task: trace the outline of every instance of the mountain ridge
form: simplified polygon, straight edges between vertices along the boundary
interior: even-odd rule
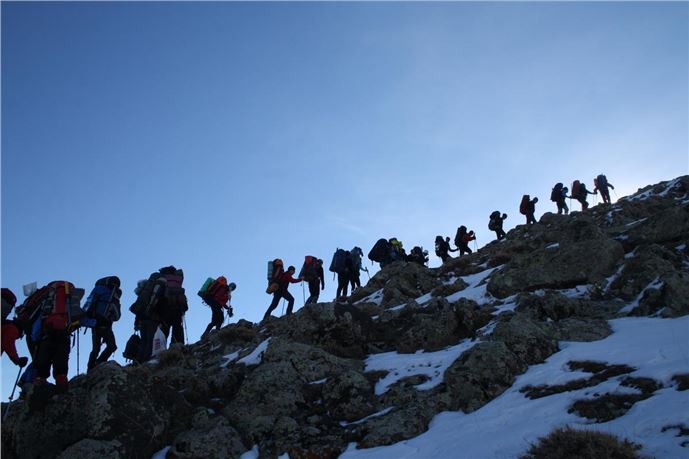
[[[671,362],[677,371],[649,381],[631,380],[636,367],[615,368],[620,362],[570,360],[561,364],[580,377],[557,384],[535,385],[516,396],[514,382],[573,346],[567,343],[603,343],[628,329],[619,320],[668,320],[673,331],[689,312],[689,175],[645,187],[616,203],[566,215],[544,214],[536,225],[518,225],[501,241],[491,242],[473,254],[453,259],[435,269],[398,261],[383,269],[345,302],[307,305],[293,314],[258,325],[242,320],[211,334],[209,340],[184,346],[173,346],[152,364],[123,367],[112,361],[72,380],[69,394],[54,396],[47,406],[33,406],[30,400],[13,402],[2,432],[2,452],[9,457],[149,458],[169,446],[159,456],[173,458],[279,457],[305,458],[365,455],[367,450],[385,456],[380,447],[400,445],[429,431],[430,422],[444,412],[476,413],[504,394],[526,400],[547,400],[555,394],[614,386],[609,407],[600,407],[584,397],[566,408],[593,425],[622,418],[636,403],[647,403],[671,390],[689,400],[681,382],[689,373],[687,363]],[[632,436],[645,453],[671,457],[689,446],[686,433],[675,443],[645,446],[641,435]],[[688,426],[689,422],[679,411],[668,425]],[[421,448],[417,457],[429,457],[434,454]]]

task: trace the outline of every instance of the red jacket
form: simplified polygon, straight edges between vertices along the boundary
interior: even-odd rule
[[[280,275],[276,281],[277,282],[279,286],[279,290],[287,290],[290,283],[298,283],[302,281],[302,279],[296,278],[298,279],[294,279],[290,273],[286,271]]]
[[[20,330],[14,322],[9,321],[3,324],[1,329],[2,335],[2,347],[1,349],[2,353],[6,353],[12,362],[18,365],[19,357],[15,345],[15,341],[23,335]]]

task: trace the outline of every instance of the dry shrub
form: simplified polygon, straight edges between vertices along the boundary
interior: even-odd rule
[[[163,368],[166,367],[176,365],[184,359],[184,355],[183,351],[182,346],[172,346],[168,349],[163,351],[158,355],[159,367]]]
[[[619,459],[643,459],[635,452],[641,447],[627,440],[621,440],[614,436],[606,433],[582,430],[576,430],[568,427],[555,430],[545,437],[540,439],[537,444],[533,445],[527,453],[519,459],[583,459],[596,458]]]
[[[689,374],[677,374],[672,377],[673,381],[676,381],[678,385],[677,384],[677,389],[678,391],[682,391],[689,390]]]

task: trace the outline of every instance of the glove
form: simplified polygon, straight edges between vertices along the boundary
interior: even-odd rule
[[[228,313],[228,317],[233,317],[233,311],[232,307],[230,307],[227,309]]]
[[[81,321],[77,320],[69,324],[67,328],[68,333],[72,333],[75,330],[80,327],[80,322]]]
[[[20,357],[17,362],[17,364],[18,366],[23,368],[24,367],[28,364],[28,357]]]

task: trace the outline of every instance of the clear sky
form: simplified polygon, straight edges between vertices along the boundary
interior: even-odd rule
[[[320,256],[328,264],[336,247],[369,249],[379,237],[399,237],[408,249],[421,244],[431,252],[431,266],[440,265],[432,250],[436,234],[452,236],[461,223],[476,230],[480,246],[494,238],[487,228],[488,215],[496,208],[509,214],[505,229],[524,222],[517,209],[522,193],[540,197],[536,216],[555,209],[548,196],[554,182],[587,181],[604,171],[620,197],[644,185],[688,173],[689,4],[685,3],[2,3],[2,284],[20,297],[22,284],[66,279],[90,291],[98,277],[117,274],[123,281],[123,317],[116,325],[118,361],[134,323],[128,309],[136,282],[166,264],[183,268],[190,307],[186,321],[190,339],[196,341],[212,315],[195,294],[207,276],[223,274],[238,284],[233,301],[237,318],[259,321],[272,298],[265,294],[267,260],[278,257],[299,268],[306,254]],[[17,369],[3,356],[2,399],[7,399]],[[82,372],[90,349],[90,333],[80,339]],[[331,300],[336,289],[330,274],[322,299]],[[301,285],[291,286],[298,308],[303,304]],[[76,371],[76,349],[70,359],[70,375]]]

